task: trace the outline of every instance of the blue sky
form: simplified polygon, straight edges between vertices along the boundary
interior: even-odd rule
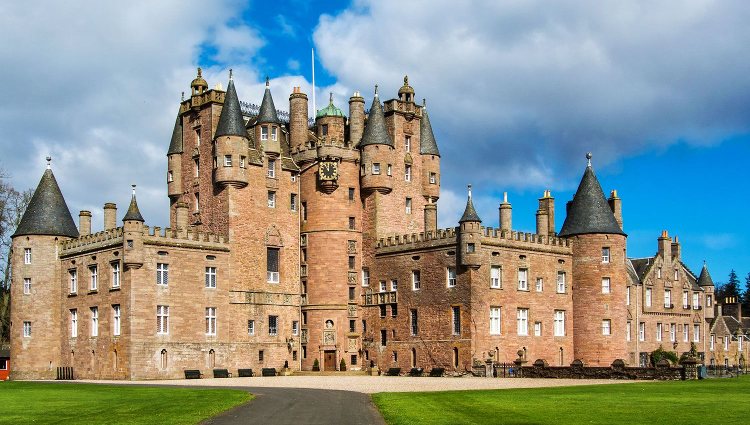
[[[375,83],[380,85],[382,99],[394,96],[406,73],[419,98],[426,97],[442,156],[442,192],[439,207],[440,226],[453,226],[463,210],[467,184],[474,184],[475,204],[486,226],[497,226],[497,207],[504,191],[510,192],[516,229],[533,232],[538,198],[546,188],[556,197],[558,231],[566,202],[571,198],[585,167],[585,152],[592,151],[594,168],[606,193],[616,188],[621,196],[630,257],[652,256],[662,229],[680,237],[685,263],[697,273],[706,259],[715,281],[724,281],[732,267],[744,278],[750,270],[750,244],[745,220],[750,202],[748,159],[750,152],[750,60],[746,47],[750,44],[750,5],[743,1],[685,0],[678,9],[669,1],[634,1],[603,4],[597,1],[521,2],[471,1],[284,1],[270,2],[217,0],[210,3],[194,0],[132,1],[126,6],[91,0],[77,0],[56,6],[40,1],[0,3],[0,55],[4,58],[5,104],[0,113],[0,164],[18,187],[35,187],[44,168],[44,156],[53,154],[53,167],[73,213],[85,208],[94,212],[94,228],[101,227],[101,206],[107,201],[127,205],[130,183],[138,183],[139,203],[149,225],[168,224],[165,173],[167,148],[178,101],[201,65],[210,86],[225,82],[232,67],[240,98],[258,104],[268,74],[277,108],[285,109],[293,85],[311,94],[310,49],[316,48],[317,105],[324,105],[330,91],[343,110],[352,91],[360,90],[369,104]]]

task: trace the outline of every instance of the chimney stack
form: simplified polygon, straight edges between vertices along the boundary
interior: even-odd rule
[[[658,252],[664,260],[665,266],[671,266],[671,239],[669,238],[667,230],[663,230],[661,235],[658,239]]]
[[[681,261],[681,246],[679,242],[679,240],[677,236],[675,236],[673,241],[671,245],[671,252],[672,258],[677,259],[675,260]]]
[[[500,205],[499,210],[499,219],[500,229],[506,231],[511,231],[512,227],[512,207],[508,200],[507,196],[507,192],[503,192],[503,201]]]
[[[117,222],[116,216],[117,212],[117,207],[115,203],[105,203],[104,208],[104,231],[115,229]]]
[[[85,210],[79,211],[79,235],[82,236],[91,235],[91,222],[92,212]]]
[[[621,229],[623,229],[622,209],[621,200],[618,195],[616,190],[612,190],[609,198],[608,203],[615,217],[616,221]]]

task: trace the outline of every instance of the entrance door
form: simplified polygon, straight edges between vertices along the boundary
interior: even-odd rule
[[[336,369],[336,358],[335,351],[325,351],[324,354],[324,370],[327,371],[335,371]]]

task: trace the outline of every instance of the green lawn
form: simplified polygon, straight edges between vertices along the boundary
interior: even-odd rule
[[[657,382],[571,387],[500,390],[405,393],[375,393],[372,398],[388,424],[556,424],[665,424],[674,425],[697,424],[750,424],[750,376],[732,378],[697,381]]]
[[[220,389],[176,388],[62,383],[0,382],[0,423],[5,424],[157,424],[194,424],[249,400],[253,397],[245,391]]]

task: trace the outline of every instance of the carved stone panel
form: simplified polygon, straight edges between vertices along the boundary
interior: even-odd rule
[[[335,331],[326,329],[323,334],[323,344],[326,345],[334,345],[335,343]]]
[[[349,338],[348,340],[347,347],[347,351],[352,352],[358,351],[357,350],[357,340],[354,338]]]
[[[357,283],[357,272],[348,272],[348,284],[351,285],[356,285]]]
[[[357,315],[357,306],[353,304],[349,304],[351,305],[348,305],[348,317],[356,317]]]
[[[354,254],[357,252],[356,245],[356,241],[354,240],[349,240],[348,243],[348,253],[350,254]]]

